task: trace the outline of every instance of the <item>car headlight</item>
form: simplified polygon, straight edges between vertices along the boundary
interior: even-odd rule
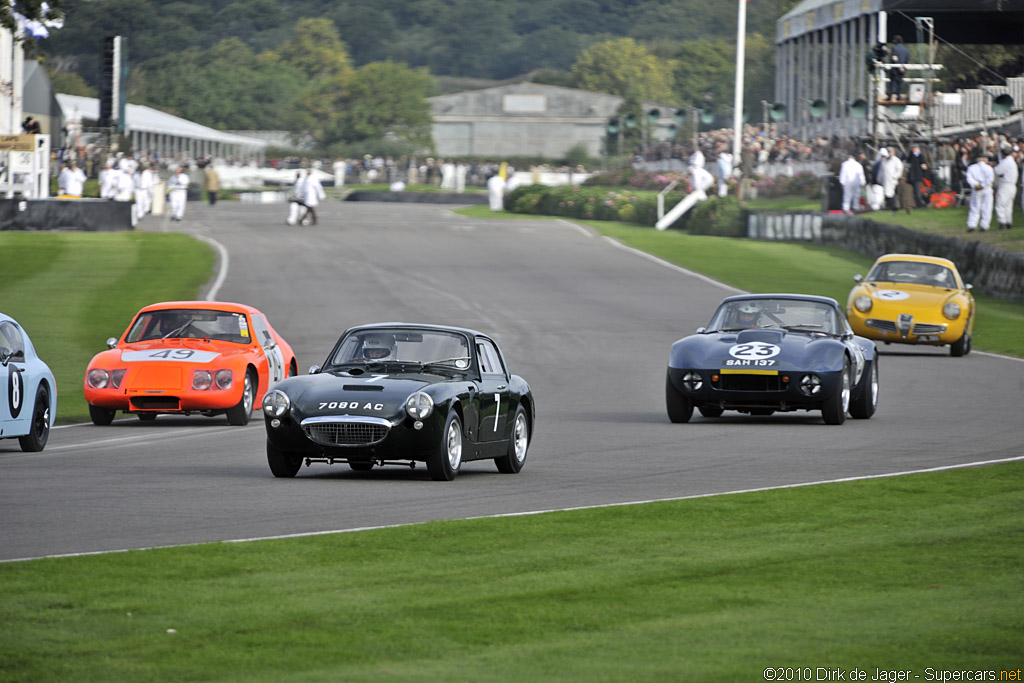
[[[854,303],[854,307],[859,311],[863,313],[870,311],[873,305],[872,298],[866,294],[862,294],[855,298]]]
[[[807,374],[802,377],[800,381],[800,389],[805,395],[812,396],[821,392],[821,380],[819,376],[815,374]]]
[[[955,320],[961,315],[961,308],[956,302],[950,301],[943,306],[943,315],[950,320]]]
[[[114,388],[119,388],[127,371],[126,369],[117,369],[112,372],[111,377],[111,383]]]
[[[698,390],[702,387],[703,383],[702,377],[698,372],[688,371],[683,375],[682,380],[685,389],[689,391],[694,392]]]
[[[214,379],[217,388],[223,390],[230,389],[233,383],[233,373],[229,368],[216,371]]]
[[[108,371],[104,369],[92,369],[87,374],[87,382],[90,387],[96,389],[102,389],[108,386],[110,377]]]
[[[203,391],[210,389],[212,385],[212,374],[207,370],[196,370],[193,375],[192,389],[196,390]]]
[[[290,405],[290,400],[286,393],[279,390],[270,390],[263,399],[262,408],[265,414],[271,417],[281,417],[288,412]]]
[[[409,396],[406,402],[405,407],[407,414],[412,418],[416,420],[422,420],[428,417],[432,413],[434,405],[432,398],[427,394],[422,392],[418,392]]]

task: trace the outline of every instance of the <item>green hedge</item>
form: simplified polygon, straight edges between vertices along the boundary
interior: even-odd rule
[[[657,220],[657,199],[655,194],[611,191],[605,188],[571,186],[549,187],[538,184],[518,187],[504,197],[505,209],[513,213],[560,216],[582,219],[620,221],[653,227]],[[665,196],[666,211],[683,199],[685,195],[677,191]]]
[[[745,223],[744,218],[745,212],[739,199],[731,196],[712,198],[699,204],[695,207],[687,225],[688,233],[726,237],[742,237],[746,235]]]

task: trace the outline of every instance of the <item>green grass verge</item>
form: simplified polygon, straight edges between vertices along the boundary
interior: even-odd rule
[[[4,313],[15,318],[26,329],[39,354],[55,374],[58,390],[58,423],[76,422],[89,419],[82,387],[85,369],[94,354],[105,349],[105,339],[122,333],[140,307],[164,300],[194,299],[212,275],[215,255],[210,247],[186,235],[169,233],[0,232],[0,298]]]
[[[431,523],[385,530],[243,544],[217,544],[0,565],[0,679],[30,681],[169,680],[305,681],[312,680],[609,681],[641,680],[758,681],[767,666],[911,671],[925,679],[927,669],[1014,671],[1022,665],[1020,635],[1024,630],[1024,463],[997,466],[748,494],[510,518]]]
[[[602,234],[619,240],[626,245],[649,253],[732,286],[751,292],[786,292],[816,294],[833,297],[844,306],[853,284],[853,274],[866,274],[874,259],[839,247],[799,243],[773,242],[691,235],[675,230],[661,231],[619,222],[577,220],[573,222],[589,226]],[[1024,357],[1024,303],[1007,301],[975,293],[978,309],[975,330],[974,349]],[[455,209],[458,214],[478,218],[513,218],[526,219],[551,218],[492,211],[485,205]]]

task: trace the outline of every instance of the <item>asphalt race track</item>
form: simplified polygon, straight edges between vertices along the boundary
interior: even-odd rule
[[[297,352],[301,371],[321,362],[344,327],[367,322],[400,321],[463,325],[491,333],[501,345],[513,371],[530,381],[537,399],[538,423],[526,466],[520,475],[501,475],[491,462],[468,463],[453,483],[432,482],[424,469],[387,468],[359,474],[342,465],[304,467],[294,480],[273,479],[265,460],[263,419],[257,411],[248,427],[229,427],[223,417],[120,419],[110,426],[77,425],[55,429],[43,454],[21,454],[16,440],[0,441],[0,560],[263,537],[661,499],[900,472],[1021,456],[1019,418],[1024,388],[1024,362],[977,353],[951,359],[946,348],[882,347],[880,408],[873,419],[826,427],[818,413],[790,413],[758,418],[741,415],[670,425],[664,410],[664,374],[671,342],[706,323],[719,299],[735,291],[656,261],[560,220],[467,219],[437,205],[330,202],[321,206],[319,226],[285,226],[285,206],[222,202],[214,207],[192,202],[180,229],[217,240],[229,253],[226,277],[215,296],[260,307]],[[150,216],[139,228],[152,231],[171,229],[163,220]]]

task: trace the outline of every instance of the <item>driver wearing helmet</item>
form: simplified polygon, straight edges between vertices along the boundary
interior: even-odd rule
[[[165,338],[173,333],[178,332],[185,326],[188,321],[188,317],[183,313],[175,311],[161,313],[157,325],[150,337]]]
[[[757,327],[760,316],[760,307],[752,302],[744,302],[739,305],[737,318],[738,324],[742,327],[746,327],[750,328]]]
[[[396,342],[393,335],[385,333],[371,333],[364,336],[362,340],[362,357],[372,360],[382,360],[393,356],[396,349]]]

